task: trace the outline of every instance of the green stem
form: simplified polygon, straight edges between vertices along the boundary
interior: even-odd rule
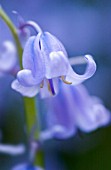
[[[35,103],[35,99],[34,98],[30,98],[24,97],[24,104],[25,108],[26,120],[27,130],[28,136],[30,135],[32,128],[37,121],[37,112]],[[22,69],[22,56],[23,50],[20,42],[19,39],[17,32],[17,29],[16,28],[8,16],[2,8],[0,6],[0,16],[4,21],[7,25],[12,33],[13,36],[15,41],[19,57],[19,61],[21,69]],[[38,165],[43,167],[43,154],[40,150],[37,155],[37,159],[35,161],[35,165]],[[39,139],[39,130],[41,129],[37,129],[37,133],[35,135],[36,139]]]
[[[11,31],[15,41],[18,53],[19,56],[20,66],[22,69],[22,56],[23,50],[20,42],[18,36],[16,27],[14,26],[12,22],[8,16],[2,8],[1,6],[0,9],[0,16],[5,22],[8,26],[10,30]]]
[[[29,125],[27,127],[27,133],[30,134],[33,127],[36,123],[37,119],[36,121],[37,110],[36,107],[35,98],[30,98],[24,97],[24,102],[26,107],[25,108],[25,112],[27,113],[26,120],[27,123],[25,124]],[[39,137],[39,134],[37,129],[36,133],[34,133],[36,139],[40,138]]]
[[[25,110],[27,114],[26,117],[26,122],[28,123],[25,123],[29,126],[27,126],[27,130],[28,134],[31,134],[32,127],[34,126],[37,121],[36,120],[37,111],[36,107],[37,108],[35,103],[35,99],[34,98],[30,98],[24,97],[25,107],[26,105]],[[35,155],[35,165],[40,165],[38,166],[44,167],[44,154],[42,150],[41,149],[37,151],[37,155]],[[34,139],[39,139],[39,135],[40,131],[39,126],[38,124],[36,132],[34,134]]]

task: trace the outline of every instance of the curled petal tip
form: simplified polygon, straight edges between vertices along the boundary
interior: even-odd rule
[[[91,77],[95,72],[97,67],[95,62],[92,56],[88,54],[86,55],[85,56],[85,57],[88,61],[88,65],[89,63],[88,67],[89,73],[89,77]]]
[[[96,70],[96,64],[91,55],[85,55],[85,59],[87,60],[87,65],[85,73],[81,75],[76,73],[70,66],[69,69],[67,76],[66,74],[66,80],[70,82],[72,82],[73,85],[76,85],[81,83],[87,79],[91,77],[92,77]]]

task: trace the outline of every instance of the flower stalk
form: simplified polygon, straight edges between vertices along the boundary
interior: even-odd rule
[[[17,30],[15,26],[14,26],[12,22],[8,16],[2,8],[1,6],[0,8],[0,16],[5,22],[9,28],[14,38],[16,45],[19,57],[20,65],[21,69],[22,67],[22,54],[23,50],[20,42],[19,39],[17,32]]]
[[[24,97],[24,104],[25,108],[26,120],[27,131],[27,135],[29,138],[32,128],[37,121],[38,124],[37,119],[37,111],[35,103],[35,98],[30,98]],[[8,16],[2,8],[1,6],[0,9],[0,16],[7,25],[9,28],[12,34],[15,41],[17,50],[18,52],[20,67],[22,70],[22,56],[23,50],[20,42],[19,39],[16,27],[14,25]],[[43,167],[43,154],[42,154],[38,152],[37,155],[37,159],[35,160],[35,164]],[[36,131],[36,133],[34,134],[36,138],[36,140],[39,140],[39,132],[40,134],[39,129],[40,131],[39,127]]]

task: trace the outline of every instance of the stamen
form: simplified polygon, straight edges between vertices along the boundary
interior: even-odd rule
[[[61,76],[62,81],[66,84],[72,84],[72,82],[67,82],[69,81],[65,80],[65,76]]]
[[[48,89],[51,94],[52,94],[52,93],[49,82],[48,80]]]
[[[44,80],[43,80],[40,85],[40,88],[43,88],[44,84]]]
[[[52,93],[50,94],[55,95],[55,92],[52,79],[48,79],[48,90]]]

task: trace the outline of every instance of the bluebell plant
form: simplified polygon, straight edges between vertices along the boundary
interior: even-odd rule
[[[95,73],[96,69],[96,64],[92,56],[88,54],[84,55],[76,60],[70,60],[64,46],[55,36],[48,32],[43,32],[39,25],[33,21],[25,21],[21,19],[21,21],[19,24],[19,32],[5,12],[0,7],[0,15],[7,24],[11,31],[15,41],[16,49],[11,42],[5,43],[6,48],[4,52],[1,52],[0,57],[0,73],[3,74],[6,72],[12,72],[16,64],[19,69],[14,72],[14,80],[11,85],[12,89],[18,92],[23,96],[27,122],[26,121],[27,129],[27,133],[29,145],[29,159],[27,162],[18,165],[13,168],[13,170],[40,170],[45,169],[44,164],[35,159],[36,151],[37,153],[37,157],[43,159],[42,154],[38,154],[40,150],[42,153],[41,144],[46,140],[52,138],[66,139],[76,134],[78,129],[87,133],[93,131],[99,127],[107,125],[110,121],[110,111],[106,109],[102,102],[99,98],[91,96],[88,94],[87,90],[81,83],[90,78]],[[45,116],[46,126],[44,130],[41,129],[37,112],[37,108],[35,104],[35,97],[39,92],[41,96],[41,101],[43,97],[47,105],[47,112]],[[83,58],[86,60],[87,66],[85,73],[82,75],[77,74],[72,68],[70,63],[73,61],[80,64]],[[20,36],[23,35],[24,37],[24,31],[30,26],[35,29],[37,35],[31,36],[26,33],[28,35],[26,39],[25,45],[21,45]],[[19,59],[19,65],[17,59],[17,55]],[[37,144],[33,146],[33,142]]]
[[[85,55],[86,60],[88,64],[86,71],[83,75],[78,75],[72,68],[68,60],[68,56],[66,51],[64,47],[60,41],[54,36],[48,32],[42,32],[41,28],[34,22],[33,21],[29,21],[22,25],[21,28],[22,28],[28,25],[32,26],[38,32],[37,36],[31,36],[28,40],[24,48],[22,61],[23,65],[23,70],[19,71],[17,74],[17,78],[12,84],[12,88],[19,92],[24,96],[32,97],[36,95],[40,90],[40,88],[46,89],[45,85],[49,91],[52,95],[55,95],[57,90],[58,90],[57,83],[58,79],[61,79],[64,83],[69,84],[74,84],[74,85],[82,83],[85,80],[89,78],[94,74],[96,69],[96,65],[91,55]]]
[[[52,98],[45,99],[46,104],[47,108],[47,112],[44,114],[46,121],[46,126],[45,130],[41,133],[41,140],[44,140],[52,138],[65,139],[73,136],[77,133],[78,129],[84,132],[88,133],[102,126],[103,126],[107,125],[110,121],[111,120],[111,116],[110,112],[103,104],[103,103],[100,98],[99,98],[95,96],[90,96],[87,90],[84,85],[71,86],[69,87],[65,84],[61,83],[60,88],[60,92],[56,97]]]

